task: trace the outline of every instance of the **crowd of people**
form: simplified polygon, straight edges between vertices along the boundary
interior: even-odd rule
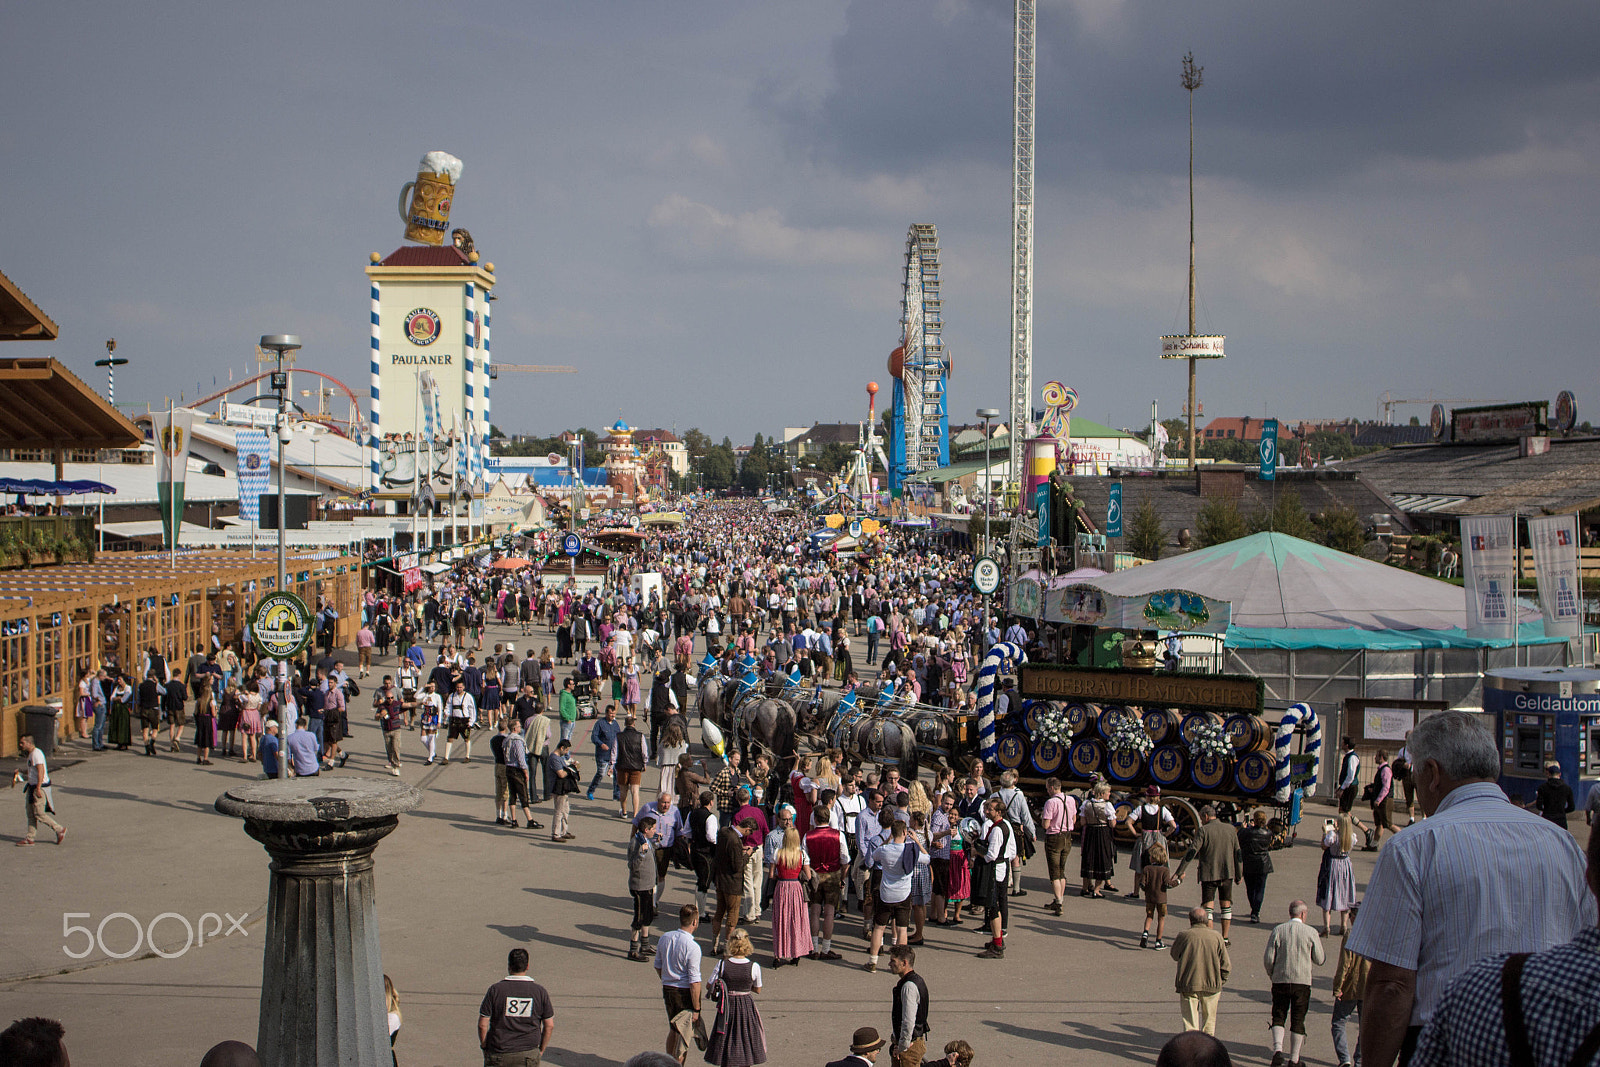
[[[844,961],[892,974],[887,1035],[858,1030],[842,1063],[970,1064],[974,1051],[963,1039],[926,1061],[934,994],[915,968],[926,927],[978,926],[977,958],[1003,962],[1025,865],[1043,851],[1049,889],[1043,912],[1061,917],[1069,881],[1090,901],[1118,895],[1118,830],[1131,837],[1128,896],[1144,904],[1138,947],[1170,951],[1184,1037],[1161,1053],[1166,1064],[1228,1062],[1213,1038],[1220,997],[1230,976],[1234,889],[1243,885],[1249,923],[1260,923],[1277,835],[1264,810],[1237,827],[1208,805],[1181,855],[1173,846],[1176,824],[1154,785],[1118,816],[1109,781],[1074,792],[1052,777],[1036,810],[1009,771],[997,774],[978,761],[905,782],[897,765],[852,762],[842,750],[802,751],[788,764],[764,752],[697,760],[689,736],[699,652],[753,655],[761,671],[849,689],[868,679],[921,706],[971,707],[970,685],[987,647],[1002,639],[1038,648],[1035,633],[989,615],[969,583],[971,557],[927,533],[887,533],[878,550],[849,556],[807,549],[807,521],[770,518],[749,503],[691,508],[685,529],[654,534],[586,589],[538,566],[496,570],[487,559],[463,564],[412,593],[366,592],[354,658],[327,647],[286,665],[221,646],[195,649],[180,669],[150,648],[133,678],[105,671],[82,679],[77,713],[91,746],[130,750],[135,717],[146,757],[181,751],[191,722],[196,763],[231,757],[302,777],[338,771],[348,758],[349,722],[367,685],[388,771],[471,760],[484,735],[495,772],[494,822],[509,829],[547,830],[536,807],[546,802],[550,844],[570,843],[573,802],[608,804],[630,827],[617,861],[630,898],[626,959],[652,965],[662,990],[671,1063],[702,1049],[706,1062],[740,1067],[768,1060],[759,1004],[774,972],[807,963]],[[1324,826],[1316,885],[1269,934],[1265,953],[1274,1067],[1303,1062],[1314,969],[1334,963],[1331,1045],[1339,1063],[1466,1063],[1460,1049],[1536,1049],[1538,1062],[1561,1062],[1586,1039],[1578,1024],[1545,1006],[1565,975],[1590,974],[1595,903],[1584,887],[1584,859],[1568,831],[1504,801],[1493,738],[1469,716],[1446,712],[1420,723],[1394,765],[1380,754],[1369,826],[1353,813],[1358,761],[1347,743],[1337,774],[1341,811]],[[551,1038],[554,1009],[518,951],[482,1006],[480,1036],[486,1063],[534,1063]],[[1470,1022],[1475,1004],[1520,980],[1524,1015],[1499,1029]],[[43,758],[29,765],[29,843],[38,825],[67,834],[53,819]],[[1168,944],[1167,897],[1193,871],[1201,901]],[[1351,858],[1359,829],[1379,858],[1364,899],[1358,900]],[[1564,816],[1574,805],[1556,777],[1540,805]],[[1401,786],[1413,825],[1397,828],[1388,816]],[[674,870],[690,903],[664,905]],[[1533,953],[1510,972],[1501,953]],[[491,619],[519,640],[488,637]],[[1592,841],[1587,878],[1599,879]],[[1592,1026],[1600,1009],[1575,1013]],[[708,1028],[702,999],[716,1005]]]

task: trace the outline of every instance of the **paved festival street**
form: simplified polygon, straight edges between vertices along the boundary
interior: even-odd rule
[[[38,1013],[62,1019],[77,1067],[177,1067],[194,1064],[219,1039],[256,1040],[268,858],[237,822],[213,812],[216,796],[257,772],[231,760],[197,768],[191,751],[152,758],[67,744],[55,788],[68,843],[5,850],[4,883],[10,889],[0,964],[0,1010],[8,1020]],[[401,1065],[477,1065],[476,1015],[485,988],[503,975],[507,949],[524,944],[532,956],[531,974],[549,988],[558,1014],[549,1064],[609,1067],[665,1041],[665,1018],[654,968],[625,960],[629,916],[624,857],[626,828],[608,799],[574,800],[573,842],[556,846],[542,833],[493,825],[493,769],[485,736],[469,764],[425,768],[417,733],[407,733],[403,778],[426,798],[377,849],[377,884],[385,968],[400,990],[405,1022],[396,1048]],[[972,1042],[981,1065],[1151,1063],[1161,1043],[1180,1028],[1169,954],[1136,948],[1143,905],[1125,899],[1080,900],[1071,882],[1063,919],[1050,917],[1042,853],[1026,870],[1027,897],[1014,899],[1005,961],[976,960],[982,944],[970,918],[962,928],[929,928],[916,963],[932,995],[930,1055],[953,1037]],[[891,974],[860,971],[865,956],[854,917],[835,940],[846,959],[770,971],[760,1001],[772,1065],[817,1065],[842,1056],[857,1025],[888,1031]],[[1219,1033],[1240,1064],[1267,1062],[1268,983],[1259,962],[1270,925],[1234,926],[1232,978],[1221,999]],[[64,925],[95,927],[116,912],[145,924],[167,912],[204,925],[209,940],[184,952],[185,926],[170,915],[156,927],[158,949],[176,958],[150,957],[148,946],[120,962],[95,952],[79,961],[86,934],[63,935]],[[1313,896],[1323,807],[1312,805],[1298,846],[1275,854],[1265,914],[1278,922],[1292,898]],[[352,709],[351,761],[337,776],[382,776],[382,748],[366,681]],[[1306,1062],[1331,1064],[1328,987],[1339,942],[1329,938],[1329,964],[1318,969]],[[1191,874],[1171,896],[1168,944],[1199,897]],[[119,916],[102,927],[107,949],[123,954],[136,938],[129,920]],[[662,914],[693,899],[690,874],[670,874]],[[22,830],[21,793],[0,791],[8,839]],[[758,963],[771,959],[766,919],[754,928]],[[1356,853],[1356,881],[1364,886],[1374,856]],[[581,724],[576,751],[591,774],[591,749]],[[518,640],[513,629],[491,627],[484,641]],[[1130,887],[1123,850],[1117,888]],[[533,645],[555,644],[541,631]],[[548,802],[537,817],[549,826]]]

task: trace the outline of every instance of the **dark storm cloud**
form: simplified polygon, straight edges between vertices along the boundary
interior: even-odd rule
[[[1178,77],[1182,53],[1191,48],[1207,74],[1196,101],[1201,171],[1264,186],[1299,186],[1333,179],[1383,158],[1453,162],[1513,151],[1528,143],[1534,114],[1544,136],[1558,140],[1594,115],[1600,91],[1600,4],[1442,4],[1090,3],[1038,5],[1037,121],[1039,181],[1095,183],[1126,175],[1178,173],[1185,164],[1186,105]],[[919,173],[964,160],[1006,161],[1010,154],[1012,5],[1001,0],[931,5],[923,0],[861,0],[850,7],[848,30],[834,43],[834,91],[812,109],[785,108],[798,144],[850,170]]]

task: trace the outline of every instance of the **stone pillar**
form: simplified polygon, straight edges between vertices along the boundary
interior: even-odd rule
[[[398,815],[421,804],[420,792],[394,780],[317,777],[247,783],[226,791],[214,804],[219,813],[244,818],[246,833],[263,844],[271,858],[257,1050],[263,1067],[387,1067],[390,1057],[373,874],[375,847],[398,823]]]

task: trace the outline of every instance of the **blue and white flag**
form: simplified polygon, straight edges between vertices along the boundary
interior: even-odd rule
[[[1260,480],[1274,480],[1278,459],[1278,425],[1276,419],[1267,419],[1264,423],[1259,445],[1259,456],[1260,460],[1259,473]]]
[[[271,450],[270,436],[265,429],[252,427],[237,427],[235,431],[239,504],[239,516],[252,524],[259,523],[259,497],[269,491],[270,484]]]

